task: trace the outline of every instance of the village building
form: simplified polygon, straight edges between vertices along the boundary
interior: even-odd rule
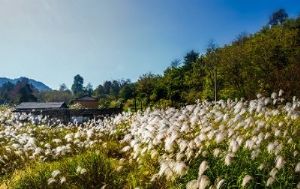
[[[92,119],[101,119],[107,116],[118,114],[122,112],[122,108],[112,108],[98,109],[98,103],[97,99],[90,97],[85,97],[78,99],[74,100],[73,103],[79,103],[83,107],[79,109],[69,109],[65,102],[24,102],[20,104],[15,107],[14,112],[19,113],[23,113],[35,115],[40,115],[47,116],[50,118],[55,118],[60,120],[65,123],[72,122],[82,123],[83,122]]]
[[[15,107],[15,111],[18,112],[29,112],[40,111],[57,110],[67,109],[68,107],[66,103],[64,102],[23,102]]]
[[[98,104],[98,100],[99,99],[88,96],[85,96],[78,98],[74,100],[71,102],[74,106],[74,104],[79,104],[82,108],[91,109],[98,109],[99,103]]]
[[[23,113],[35,115],[40,115],[47,116],[51,118],[55,118],[67,123],[70,119],[70,115],[67,104],[64,102],[22,102],[22,103],[16,106],[14,112],[19,113]]]

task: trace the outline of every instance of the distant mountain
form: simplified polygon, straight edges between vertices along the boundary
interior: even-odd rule
[[[10,82],[14,84],[15,84],[19,81],[23,80],[24,79],[28,79],[29,83],[34,86],[37,90],[42,91],[47,91],[52,89],[43,83],[42,82],[31,79],[30,78],[22,77],[14,79],[4,78],[5,77],[1,78],[0,76],[0,87],[5,83]]]

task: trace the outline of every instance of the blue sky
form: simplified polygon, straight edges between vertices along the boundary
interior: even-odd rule
[[[70,87],[76,74],[83,75],[86,85],[89,81],[94,87],[106,80],[117,79],[130,79],[134,81],[141,75],[148,72],[161,74],[165,68],[169,66],[171,61],[175,59],[180,59],[190,50],[194,49],[200,52],[204,52],[208,42],[212,39],[221,46],[232,41],[241,32],[253,33],[266,24],[271,13],[280,8],[284,8],[293,17],[300,14],[300,0],[294,0],[164,0],[0,0],[0,77],[15,78],[21,76],[29,77],[43,82],[53,88],[58,88],[61,83],[66,83]]]

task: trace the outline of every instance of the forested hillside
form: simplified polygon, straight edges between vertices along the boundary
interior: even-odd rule
[[[265,94],[269,94],[280,89],[284,90],[287,98],[300,95],[300,18],[288,18],[284,10],[279,10],[272,15],[268,23],[259,31],[253,34],[241,33],[233,42],[222,47],[218,47],[214,42],[209,43],[207,50],[203,55],[195,51],[191,51],[184,57],[182,61],[178,60],[173,61],[170,66],[165,70],[163,75],[155,75],[150,73],[142,75],[136,83],[124,82],[120,85],[118,90],[114,90],[118,82],[106,82],[95,89],[94,95],[101,97],[104,105],[114,104],[121,101],[125,102],[125,105],[132,107],[134,103],[134,96],[137,101],[137,106],[143,105],[179,105],[187,103],[193,103],[198,99],[206,99],[210,100],[232,98],[242,98],[253,99],[257,93]]]
[[[135,83],[128,80],[118,80],[106,81],[98,86],[94,90],[91,84],[84,85],[84,79],[79,75],[74,76],[74,83],[70,90],[63,84],[59,90],[55,91],[33,92],[37,101],[64,101],[68,102],[72,99],[85,95],[91,95],[98,98],[100,102],[100,107],[113,107],[124,105],[125,109],[142,109],[148,106],[157,106],[161,107],[172,106],[178,106],[194,103],[197,99],[204,100],[232,99],[239,98],[253,99],[259,93],[267,95],[280,89],[284,90],[287,99],[300,95],[300,17],[290,18],[284,10],[280,9],[272,14],[269,20],[259,31],[253,34],[242,33],[236,37],[232,36],[234,40],[229,44],[222,46],[218,46],[216,42],[209,42],[206,52],[201,54],[194,50],[187,53],[183,58],[172,61],[170,66],[164,70],[163,74],[159,75],[149,73],[141,75]],[[0,89],[3,98],[11,93],[9,87],[11,85],[7,84]],[[8,102],[20,102],[13,99]]]

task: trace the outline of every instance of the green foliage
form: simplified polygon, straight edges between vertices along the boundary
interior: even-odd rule
[[[232,43],[219,48],[213,41],[209,43],[206,53],[200,56],[196,51],[190,51],[184,57],[181,66],[179,60],[172,61],[171,66],[165,70],[163,75],[146,74],[141,76],[137,82],[129,85],[125,85],[120,89],[121,93],[103,97],[115,101],[119,98],[123,99],[125,104],[132,106],[133,99],[137,96],[141,102],[143,107],[155,105],[159,107],[162,101],[170,101],[169,105],[174,106],[179,106],[193,103],[198,99],[214,100],[216,94],[216,99],[239,98],[253,99],[257,93],[269,94],[280,89],[285,91],[286,98],[291,98],[294,96],[300,96],[300,88],[299,84],[300,80],[300,18],[292,18],[288,19],[284,10],[279,10],[273,14],[270,21],[271,27],[263,26],[262,30],[254,34],[240,33]]]
[[[208,100],[233,98],[240,98],[253,99],[257,93],[268,94],[283,88],[287,99],[296,96],[300,96],[300,18],[289,18],[286,12],[282,8],[271,15],[268,26],[264,26],[259,32],[252,34],[242,33],[235,38],[232,43],[219,48],[212,40],[203,55],[193,50],[187,53],[183,58],[182,62],[177,59],[171,62],[171,66],[166,69],[162,75],[157,75],[149,73],[143,75],[134,83],[128,80],[119,80],[106,81],[93,90],[91,85],[83,86],[83,79],[80,75],[76,75],[72,86],[73,96],[78,97],[84,95],[94,96],[99,98],[100,107],[115,107],[124,104],[125,109],[144,109],[148,106],[154,106],[161,107],[161,102],[169,102],[165,104],[177,107],[186,104],[194,103],[196,99]],[[0,99],[11,102],[34,100],[35,91],[30,91],[28,87],[23,89],[13,90],[11,84],[5,84],[0,90]],[[41,94],[38,99],[42,101],[70,101],[70,95],[64,84],[60,91],[46,92]]]
[[[275,106],[271,105],[266,107],[265,113],[253,113],[245,112],[241,115],[242,119],[239,123],[231,124],[232,119],[220,122],[216,121],[213,116],[209,121],[213,131],[229,123],[228,129],[234,128],[239,131],[231,136],[225,137],[223,141],[218,143],[214,135],[210,140],[208,134],[206,139],[201,142],[201,147],[192,149],[193,158],[175,161],[184,161],[188,167],[187,172],[171,179],[158,174],[162,169],[162,160],[177,159],[178,155],[187,153],[179,151],[179,143],[175,145],[175,150],[168,153],[164,147],[166,140],[161,144],[154,146],[149,151],[147,142],[139,142],[137,151],[132,147],[128,151],[123,149],[134,144],[134,138],[128,141],[123,140],[132,129],[132,123],[137,118],[133,116],[128,119],[113,126],[110,132],[100,131],[91,136],[95,144],[87,149],[75,146],[65,138],[66,134],[76,133],[85,129],[89,124],[81,128],[69,126],[48,127],[43,125],[35,126],[28,124],[15,130],[14,134],[18,136],[27,134],[36,138],[36,146],[44,146],[47,142],[53,147],[68,144],[74,149],[72,153],[59,157],[50,157],[45,160],[31,158],[27,155],[22,158],[15,153],[11,149],[7,150],[9,144],[6,137],[0,138],[1,145],[0,150],[0,167],[4,167],[8,171],[0,173],[0,186],[11,188],[100,188],[104,186],[108,188],[186,188],[186,184],[191,180],[198,179],[199,165],[204,161],[208,162],[209,167],[204,173],[215,187],[220,178],[226,180],[222,188],[242,188],[243,179],[246,175],[250,175],[252,179],[245,188],[265,188],[272,171],[276,167],[277,173],[274,182],[269,188],[296,188],[299,181],[299,173],[294,170],[299,161],[298,154],[300,145],[299,135],[300,117],[291,119],[282,109],[281,105]],[[177,141],[184,140],[194,143],[195,137],[199,136],[199,131],[206,128],[201,124],[195,125],[194,129],[184,133]],[[232,139],[240,136],[243,141],[237,152],[233,153],[229,151]],[[208,113],[218,110],[224,111],[231,118],[236,117],[233,108],[219,109],[219,104],[209,108]],[[284,166],[279,169],[276,162],[278,156],[284,157]],[[247,120],[252,120],[251,127],[239,125]],[[264,139],[260,141],[258,147],[254,143],[261,133]],[[231,154],[232,161],[225,163],[226,154]],[[272,151],[268,146],[272,143],[278,145]],[[254,141],[252,147],[246,147],[247,141]],[[90,140],[83,137],[78,139],[83,143]],[[56,169],[61,172],[56,176],[51,176]],[[60,139],[63,141],[58,144],[52,139]],[[4,133],[7,128],[2,126],[0,132]],[[56,179],[52,183],[48,184],[50,178]],[[259,126],[259,121],[263,121],[264,127]],[[277,128],[282,134],[275,135]],[[134,151],[140,153],[135,159]],[[79,167],[86,170],[82,172],[78,171]],[[214,150],[220,151],[217,155]],[[67,179],[61,183],[62,178]],[[276,111],[280,112],[273,115]],[[276,151],[277,147],[281,150]]]
[[[270,18],[269,23],[272,26],[281,24],[288,18],[288,14],[286,13],[284,9],[279,9],[279,10],[273,13]]]
[[[147,74],[145,74],[140,77],[137,83],[137,95],[138,93],[140,97],[145,98],[147,99],[147,103],[151,102],[150,101],[150,97],[153,92],[154,92],[156,87],[155,87],[157,84],[158,79],[159,81],[159,76],[149,73]]]
[[[69,103],[72,99],[73,97],[71,91],[67,90],[58,90],[60,91],[54,90],[50,90],[52,91],[48,91],[40,92],[38,96],[38,97],[41,101],[52,102],[58,102],[63,101],[67,103]]]
[[[37,101],[36,93],[39,92],[29,83],[28,79],[23,78],[23,79],[19,81],[15,84],[13,84],[9,82],[3,84],[0,88],[0,103],[8,103],[6,104],[13,103],[19,103],[24,102]]]
[[[84,91],[85,95],[90,96],[92,95],[93,91],[93,85],[92,87],[91,83],[88,83],[86,87],[85,86]]]
[[[83,77],[78,74],[74,77],[74,81],[73,84],[71,88],[73,93],[76,97],[78,97],[82,95],[83,95],[84,91],[83,85],[84,81]]]
[[[121,188],[122,183],[121,176],[113,169],[114,161],[108,158],[104,155],[100,153],[87,152],[80,155],[68,158],[62,160],[57,162],[45,163],[37,163],[36,165],[28,167],[24,170],[18,171],[14,174],[12,178],[7,184],[11,188],[18,188],[22,189],[29,188],[27,189],[39,188],[42,186],[46,188],[99,188],[105,185],[108,188]],[[55,182],[51,184],[48,184],[48,179],[52,177],[51,174],[54,170],[58,170],[62,173],[55,178]],[[86,172],[82,174],[77,171],[78,167],[86,168]],[[66,179],[65,183],[60,183],[61,177],[65,177]]]

